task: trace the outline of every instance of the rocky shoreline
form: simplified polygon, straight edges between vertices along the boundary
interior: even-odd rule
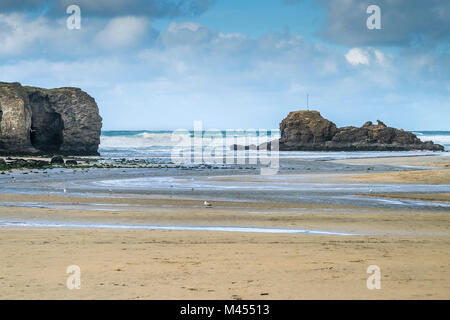
[[[24,169],[48,169],[60,167],[69,167],[73,168],[79,166],[85,166],[90,164],[91,160],[85,159],[65,159],[61,156],[54,156],[50,158],[41,157],[43,158],[35,157],[37,158],[15,157],[0,158],[0,175],[7,171],[11,171],[15,169],[21,170]]]
[[[47,156],[33,156],[31,157],[21,156],[19,157],[0,157],[0,174],[5,174],[14,170],[23,171],[32,170],[41,170],[61,168],[80,169],[134,169],[138,168],[157,169],[168,169],[191,170],[211,169],[234,170],[235,166],[220,166],[209,164],[199,164],[195,166],[178,164],[171,162],[167,162],[163,163],[149,159],[110,159],[106,158],[85,156],[81,157],[69,157],[55,156],[51,157]],[[249,166],[239,165],[235,167],[242,169],[256,170],[256,166]]]

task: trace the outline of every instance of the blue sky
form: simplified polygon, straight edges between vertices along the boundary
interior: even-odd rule
[[[389,125],[410,130],[450,130],[450,0],[270,0],[266,1],[208,0],[25,0],[21,1],[5,0],[0,3],[0,81],[18,81],[24,84],[46,87],[79,86],[95,98],[100,108],[105,130],[171,129],[192,128],[194,120],[202,120],[207,128],[227,129],[276,128],[288,112],[305,108],[306,93],[310,93],[310,105],[338,125],[362,125],[365,121],[381,119]],[[81,30],[68,30],[66,26],[66,7],[72,4],[81,6]],[[382,30],[370,30],[366,28],[367,8],[371,3],[381,7]]]
[[[201,15],[194,17],[190,20],[202,24],[214,29],[229,33],[243,33],[253,38],[259,37],[271,32],[284,32],[288,30],[292,32],[300,32],[306,38],[312,38],[317,41],[317,38],[313,38],[314,34],[320,27],[324,18],[324,11],[322,6],[318,5],[315,1],[307,0],[289,5],[283,5],[283,1],[239,0],[228,0],[224,1],[217,1],[211,8]],[[185,21],[185,17],[176,19],[161,19],[155,22],[155,26],[161,29],[167,28],[170,23],[174,21],[181,22]]]

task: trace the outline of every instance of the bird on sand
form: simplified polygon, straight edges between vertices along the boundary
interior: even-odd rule
[[[211,203],[207,202],[209,201],[204,201],[204,206],[207,207],[211,207],[212,206]]]

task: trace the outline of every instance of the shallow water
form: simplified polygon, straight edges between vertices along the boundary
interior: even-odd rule
[[[444,210],[450,208],[450,203],[433,201],[377,198],[376,193],[435,193],[450,192],[450,185],[397,184],[337,183],[321,183],[301,181],[302,177],[294,176],[278,176],[204,177],[200,176],[190,177],[148,177],[129,179],[105,180],[93,182],[93,185],[103,188],[109,188],[126,192],[137,192],[156,193],[162,190],[177,195],[192,195],[196,193],[203,194],[214,199],[228,200],[241,199],[264,201],[284,201],[289,202],[352,205],[356,205],[386,208],[419,209],[429,209]],[[359,197],[355,194],[370,194],[374,197]]]
[[[281,158],[279,174],[266,176],[259,175],[259,169],[236,165],[229,168],[205,168],[197,165],[187,168],[130,168],[73,170],[67,168],[29,171],[25,176],[20,170],[0,176],[0,193],[23,194],[34,194],[58,196],[143,198],[150,197],[174,197],[189,199],[215,201],[219,200],[241,202],[249,201],[258,202],[285,202],[359,206],[377,208],[449,210],[448,203],[430,201],[411,201],[370,197],[357,197],[358,194],[397,193],[441,193],[450,192],[450,185],[358,183],[336,182],[326,177],[336,174],[356,174],[404,171],[418,168],[408,166],[379,164],[375,165],[338,163],[332,161],[312,160],[305,160],[293,158]],[[325,157],[332,157],[336,154],[361,157],[372,156],[398,155],[398,156],[422,154],[417,152],[395,152],[341,153],[311,153],[321,154]],[[117,207],[99,205],[97,210],[117,210]],[[440,157],[443,153],[434,153],[433,157]],[[67,206],[62,204],[60,208]]]
[[[208,200],[212,201],[216,200],[242,202],[248,201],[265,202],[281,202],[331,204],[381,208],[449,210],[449,203],[432,201],[420,201],[400,199],[387,199],[374,197],[378,193],[439,193],[450,192],[450,185],[393,184],[335,183],[323,183],[303,181],[297,176],[278,175],[274,176],[243,175],[238,173],[222,176],[212,170],[200,172],[154,169],[150,170],[144,169],[109,170],[100,169],[92,170],[87,174],[79,172],[72,174],[69,170],[63,173],[56,172],[48,177],[37,175],[17,176],[16,182],[12,182],[10,178],[0,178],[0,192],[15,194],[37,194],[55,196],[101,197],[142,198],[159,196],[168,197],[176,197],[199,200]],[[99,204],[97,210],[118,210],[118,206],[104,205]],[[67,209],[67,204],[58,204],[56,208]],[[357,194],[371,194],[371,197],[358,197]]]
[[[233,190],[242,191],[246,190],[263,191],[311,191],[326,192],[365,193],[374,192],[381,193],[400,192],[419,193],[426,189],[429,192],[445,192],[450,191],[450,185],[399,184],[395,184],[341,183],[325,183],[307,182],[308,177],[284,176],[276,175],[278,176],[239,176],[232,178],[228,176],[200,177],[147,177],[128,179],[121,179],[105,180],[93,182],[93,185],[109,188],[120,189],[143,189],[148,190],[157,189],[192,190],[192,188],[199,190]]]
[[[221,232],[255,233],[286,234],[301,234],[324,235],[348,236],[360,234],[325,231],[302,229],[263,228],[255,227],[239,227],[217,226],[169,226],[147,225],[134,225],[112,224],[101,224],[63,223],[41,222],[14,221],[0,221],[0,227],[15,228],[64,228],[87,229],[113,229],[146,230],[157,230],[180,231],[198,231]]]

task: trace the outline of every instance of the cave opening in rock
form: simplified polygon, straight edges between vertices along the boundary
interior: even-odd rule
[[[32,114],[31,121],[31,129],[30,136],[31,144],[37,149],[46,152],[55,152],[59,151],[63,142],[63,137],[64,123],[60,114],[55,112],[52,107],[47,96],[35,93],[29,96]]]
[[[31,142],[34,147],[39,150],[49,152],[54,152],[58,151],[63,143],[63,130],[64,128],[63,121],[60,114],[53,112],[46,112],[36,117],[33,113],[32,120],[31,132],[30,136]]]

